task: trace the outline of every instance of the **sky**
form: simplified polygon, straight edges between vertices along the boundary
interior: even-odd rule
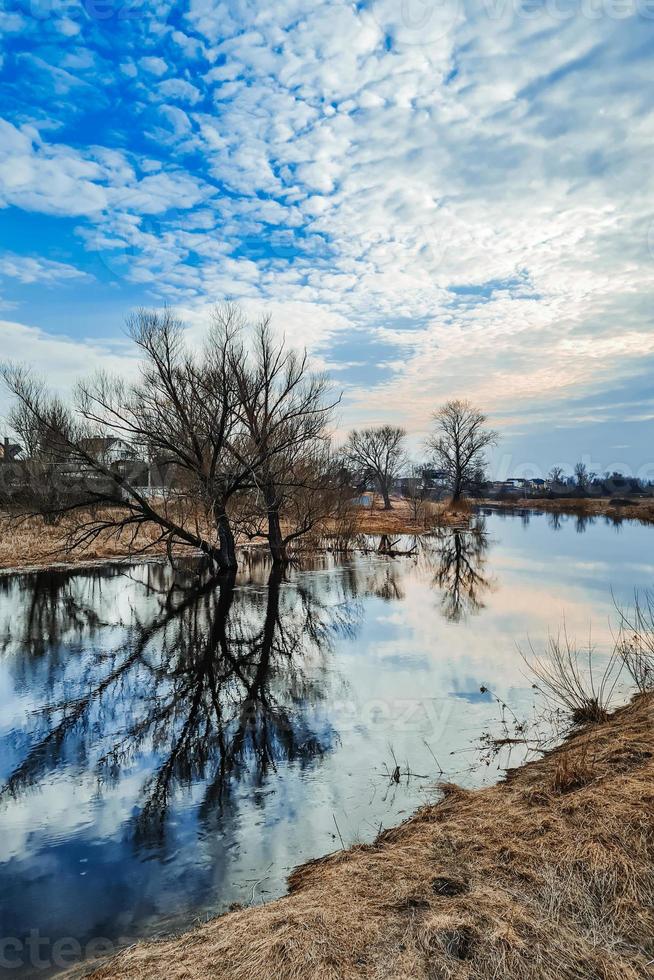
[[[582,459],[597,472],[615,468],[654,479],[654,336],[651,299],[654,268],[654,90],[654,0],[279,0],[274,4],[196,0],[5,0],[0,17],[0,357],[28,362],[64,395],[78,378],[100,367],[129,374],[136,363],[124,331],[125,318],[134,308],[172,306],[187,323],[191,342],[199,341],[214,303],[237,300],[253,318],[267,310],[292,345],[308,347],[315,365],[330,372],[343,394],[337,428],[386,422],[405,425],[416,458],[437,407],[450,397],[467,397],[490,416],[501,437],[492,459],[493,476],[538,474]]]

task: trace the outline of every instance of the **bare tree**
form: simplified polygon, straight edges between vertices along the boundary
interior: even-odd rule
[[[582,462],[578,462],[574,468],[574,474],[576,481],[578,490],[584,492],[586,491],[589,481],[589,474],[586,465]]]
[[[551,482],[555,484],[561,484],[565,478],[565,474],[563,468],[555,465],[551,469],[548,475]]]
[[[393,483],[405,461],[404,440],[407,432],[402,428],[386,425],[350,431],[344,452],[348,463],[365,477],[373,479],[377,485],[384,501],[384,510],[392,509],[390,494]]]
[[[78,386],[73,407],[64,405],[24,369],[9,365],[3,368],[4,380],[17,399],[15,417],[32,441],[25,444],[46,458],[58,492],[40,501],[37,511],[51,520],[70,517],[69,548],[87,546],[103,535],[131,533],[131,548],[139,541],[145,550],[164,542],[170,551],[175,544],[199,549],[224,571],[237,568],[233,518],[253,537],[262,533],[262,514],[274,562],[285,562],[287,544],[311,530],[323,514],[334,486],[326,426],[337,399],[330,398],[326,377],[309,372],[306,353],[300,356],[273,339],[268,318],[257,324],[252,344],[246,344],[244,319],[236,307],[226,306],[217,311],[204,348],[196,353],[186,347],[182,325],[169,310],[159,313],[142,310],[128,320],[128,331],[142,354],[140,377],[134,384],[102,373]],[[113,466],[101,448],[108,438],[119,438],[140,463],[129,470]],[[154,494],[143,488],[144,460],[153,461],[168,477]],[[82,493],[71,495],[71,473],[82,483]],[[88,508],[104,505],[100,513]]]
[[[411,514],[411,518],[414,524],[418,524],[419,520],[424,516],[425,508],[425,496],[426,492],[423,483],[422,474],[424,467],[413,463],[410,470],[411,474],[408,480],[404,481],[403,494],[404,498],[408,501]]]
[[[467,485],[474,480],[476,472],[485,465],[485,449],[496,443],[498,437],[496,432],[487,427],[487,417],[468,402],[463,400],[450,400],[434,415],[435,431],[427,441],[427,447],[432,453],[436,464],[446,472],[451,487],[453,503],[458,503]]]
[[[227,350],[238,341],[232,334],[212,335],[200,357],[185,350],[181,325],[168,310],[162,314],[141,311],[128,321],[129,333],[143,354],[140,380],[134,384],[102,374],[78,387],[74,408],[65,407],[25,370],[11,365],[3,367],[3,379],[34,427],[47,430],[61,477],[63,460],[85,476],[85,494],[54,503],[48,512],[78,516],[69,540],[69,547],[85,547],[104,534],[131,532],[133,545],[139,531],[148,525],[158,528],[158,535],[147,542],[146,548],[162,542],[182,544],[205,552],[223,571],[236,568],[235,545],[226,507],[233,495],[251,482],[250,468],[240,464],[237,451],[239,433],[234,411],[235,392],[229,376]],[[135,452],[173,464],[180,475],[177,494],[146,495],[126,474],[114,470],[94,447],[98,436],[117,436],[129,443]],[[101,516],[88,512],[89,504],[106,504]]]
[[[235,414],[245,433],[239,462],[249,467],[258,496],[265,506],[268,542],[274,563],[284,564],[287,559],[286,547],[289,541],[309,531],[321,511],[318,501],[323,500],[330,467],[323,451],[328,441],[326,429],[339,398],[331,396],[329,381],[325,375],[310,372],[306,350],[301,354],[287,348],[285,340],[276,340],[272,333],[269,316],[264,316],[254,327],[251,345],[246,350],[232,346],[229,352],[229,369],[236,391]],[[215,309],[214,321],[221,334],[229,333],[236,322],[241,330],[245,324],[238,310],[230,305]],[[289,520],[293,510],[296,518],[286,536],[282,529],[282,514]]]
[[[22,457],[4,465],[0,474],[0,503],[14,515],[22,510],[34,510],[42,516],[45,523],[56,524],[59,519],[58,508],[63,504],[61,475],[58,463],[66,457],[66,449],[56,431],[66,423],[66,407],[56,399],[50,404],[52,422],[40,421],[20,402],[13,406],[8,417],[9,425],[22,441]]]

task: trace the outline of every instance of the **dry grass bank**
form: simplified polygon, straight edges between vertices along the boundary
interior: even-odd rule
[[[624,519],[637,520],[644,524],[654,524],[654,499],[633,500],[617,505],[612,498],[519,498],[509,501],[487,500],[475,501],[479,505],[510,511],[529,509],[554,513],[593,517],[604,516],[613,519]]]
[[[301,867],[290,876],[290,896],[263,906],[234,911],[175,939],[134,946],[92,972],[93,980],[278,980],[348,980],[354,978],[437,980],[627,980],[654,976],[654,697],[643,695],[602,723],[584,731],[541,760],[517,770],[502,784],[472,793],[446,785],[442,802],[422,809],[402,826],[382,834],[374,845],[356,847]]]
[[[361,534],[416,535],[436,527],[451,526],[458,526],[467,524],[473,511],[468,502],[464,500],[454,510],[448,502],[422,502],[415,512],[410,502],[402,498],[392,498],[392,510],[383,510],[381,498],[375,497],[373,506],[357,507],[348,512],[348,517],[352,520],[355,533]],[[328,532],[333,529],[335,522],[327,522],[325,527]]]
[[[105,534],[89,547],[83,549],[67,550],[66,545],[68,526],[66,520],[56,525],[45,524],[41,518],[30,518],[18,521],[6,515],[0,515],[0,569],[48,566],[52,564],[72,565],[123,559],[142,552],[147,544],[150,555],[164,555],[166,551],[165,545],[154,544],[158,534],[154,527],[141,530],[134,540],[130,532],[126,531],[119,535]]]
[[[106,533],[94,541],[88,548],[66,549],[66,537],[70,526],[66,520],[55,526],[45,524],[41,518],[13,519],[7,515],[0,515],[0,569],[48,566],[52,564],[79,565],[97,562],[125,559],[143,554],[145,548],[149,555],[166,555],[166,546],[156,542],[158,535],[155,526],[145,526],[134,538],[130,531],[124,531],[120,534]],[[348,533],[352,536],[367,534],[419,534],[433,527],[464,522],[469,518],[469,509],[465,507],[454,513],[443,504],[426,504],[416,518],[407,501],[397,498],[391,511],[384,511],[376,499],[374,506],[353,508],[348,513]],[[332,535],[337,529],[335,521],[327,521],[317,531],[317,538]],[[177,555],[189,554],[189,549],[181,546],[175,549]]]

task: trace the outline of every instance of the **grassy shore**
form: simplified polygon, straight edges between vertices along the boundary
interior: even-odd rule
[[[632,980],[654,976],[654,695],[642,695],[601,723],[582,730],[542,759],[511,772],[502,784],[471,792],[446,784],[441,802],[423,808],[398,828],[383,833],[373,845],[354,847],[300,867],[289,877],[290,895],[269,904],[231,912],[177,938],[136,945],[91,972],[92,980],[192,980],[209,977],[224,980],[348,980],[354,978],[437,980]]]
[[[509,501],[487,500],[478,500],[476,504],[506,511],[529,510],[575,516],[592,517],[604,516],[613,519],[630,519],[645,524],[654,524],[654,499],[626,500],[621,503],[616,503],[614,498],[519,498]]]
[[[56,564],[81,565],[127,559],[146,553],[151,556],[162,556],[166,554],[166,546],[156,542],[158,534],[154,526],[141,529],[135,539],[128,530],[119,535],[106,533],[99,537],[88,547],[71,550],[65,546],[70,524],[65,520],[56,525],[45,524],[41,518],[30,518],[19,521],[5,515],[0,517],[0,569],[43,567]],[[365,534],[412,535],[423,533],[434,527],[465,523],[469,518],[470,508],[465,505],[454,511],[445,504],[431,504],[422,506],[416,515],[406,500],[394,499],[392,510],[384,511],[376,498],[372,506],[352,508],[340,523],[331,520],[318,527],[312,541],[333,536],[341,537],[345,531],[348,541]],[[174,550],[177,555],[189,554],[189,549],[180,547]],[[266,545],[261,538],[259,544]]]

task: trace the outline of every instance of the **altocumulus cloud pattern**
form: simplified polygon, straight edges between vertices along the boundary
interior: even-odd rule
[[[0,273],[4,354],[35,361],[63,389],[92,366],[131,368],[120,326],[133,305],[173,304],[198,332],[211,303],[229,296],[253,312],[268,308],[290,340],[309,345],[314,360],[334,373],[344,390],[343,423],[397,419],[418,439],[442,398],[470,394],[495,416],[513,453],[546,454],[552,425],[567,426],[571,452],[595,451],[595,424],[603,421],[602,462],[643,463],[653,405],[650,381],[654,349],[649,294],[653,268],[651,61],[654,45],[654,4],[645,0],[370,0],[366,2],[283,0],[279,3],[153,2],[146,0],[8,0],[1,15],[3,96],[0,126],[0,199],[3,228]],[[609,446],[613,426],[624,429],[619,445]]]

